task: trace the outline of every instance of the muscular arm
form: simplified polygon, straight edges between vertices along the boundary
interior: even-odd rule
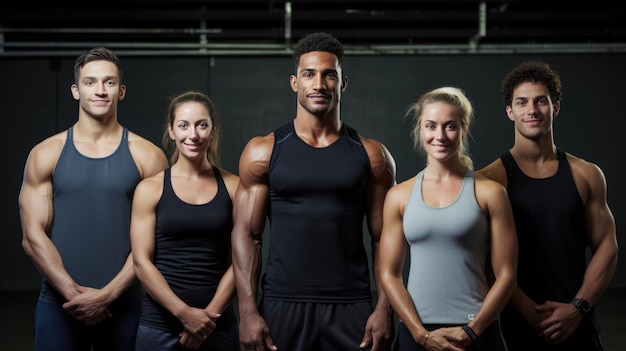
[[[380,241],[383,225],[383,209],[385,197],[388,191],[396,182],[396,164],[392,156],[383,144],[373,140],[363,140],[370,159],[371,170],[370,181],[368,185],[367,220],[368,229],[371,238],[372,260],[372,268],[377,294],[377,301],[374,313],[367,322],[366,333],[360,347],[366,347],[373,341],[372,350],[384,350],[390,345],[393,338],[392,310],[389,301],[381,283],[380,274]]]
[[[235,196],[234,207],[234,226],[231,237],[232,253],[232,263],[238,299],[240,316],[240,339],[243,350],[264,350],[264,345],[273,350],[276,348],[269,334],[269,328],[258,312],[256,302],[262,259],[261,247],[266,218],[269,195],[268,172],[269,162],[273,145],[273,135],[252,139],[246,146],[240,158],[239,167],[240,182]]]
[[[511,206],[505,189],[501,184],[487,180],[477,174],[476,179],[476,188],[477,198],[483,209],[488,215],[490,242],[490,256],[491,268],[495,278],[474,320],[470,323],[470,327],[479,335],[498,318],[499,314],[506,305],[517,286],[516,282],[518,255],[518,246],[514,220]]]
[[[384,204],[383,227],[380,243],[380,278],[381,284],[392,307],[409,331],[415,340],[421,344],[425,339],[428,332],[423,326],[416,311],[412,299],[407,290],[403,280],[403,270],[406,257],[407,246],[403,230],[403,212],[415,178],[394,187],[387,193]]]
[[[607,188],[604,174],[597,166],[590,163],[583,163],[580,169],[588,185],[588,191],[585,203],[585,213],[587,225],[587,241],[592,254],[585,273],[583,283],[575,297],[589,301],[592,305],[596,303],[609,285],[617,266],[618,254],[615,221],[607,202]],[[577,177],[577,166],[573,166],[575,177]]]
[[[546,318],[548,315],[539,313],[535,309],[537,303],[531,299],[517,284],[508,303],[522,314],[528,322],[534,329],[538,329],[540,321]],[[505,169],[500,159],[498,158],[490,164],[482,169],[478,170],[477,174],[484,176],[501,184],[506,188],[507,184],[507,178]]]
[[[163,187],[162,174],[142,181],[135,190],[133,201],[131,223],[131,246],[134,265],[134,271],[148,293],[162,306],[180,320],[187,332],[206,335],[211,333],[215,326],[213,319],[217,318],[216,314],[211,315],[203,309],[190,307],[176,295],[153,262],[156,244],[156,209]]]
[[[22,230],[22,245],[26,253],[32,260],[35,266],[43,276],[65,299],[69,300],[80,293],[76,288],[76,284],[65,268],[60,255],[47,233],[52,222],[53,214],[52,173],[64,143],[51,137],[34,147],[27,160],[24,172],[23,181],[18,200]]]

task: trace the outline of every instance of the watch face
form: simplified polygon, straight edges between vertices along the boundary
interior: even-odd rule
[[[590,310],[590,303],[583,299],[573,299],[572,304],[574,304],[578,311],[582,313],[583,314],[587,314]]]
[[[580,304],[580,308],[585,314],[589,312],[590,308],[590,306],[588,302],[583,300],[581,300]]]

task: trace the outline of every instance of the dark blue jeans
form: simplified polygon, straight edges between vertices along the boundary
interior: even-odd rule
[[[88,326],[69,315],[59,304],[39,301],[35,307],[34,330],[34,351],[41,351],[135,351],[135,340],[140,312],[140,301],[132,305],[126,305],[122,308],[111,309],[112,317],[94,326]]]

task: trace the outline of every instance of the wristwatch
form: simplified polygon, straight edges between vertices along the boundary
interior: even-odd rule
[[[583,299],[582,299],[575,298],[570,301],[570,304],[574,305],[576,307],[577,311],[581,313],[582,315],[586,315],[590,312],[591,307],[589,302]]]

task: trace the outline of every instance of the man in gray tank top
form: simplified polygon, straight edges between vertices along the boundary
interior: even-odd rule
[[[77,122],[67,130],[49,137],[32,148],[26,163],[19,201],[24,249],[42,275],[43,280],[34,320],[34,349],[47,351],[134,350],[142,289],[134,275],[129,232],[132,196],[136,185],[141,179],[151,176],[167,167],[167,160],[162,150],[146,139],[129,131],[118,123],[117,112],[118,103],[125,97],[126,88],[122,83],[122,74],[117,57],[107,48],[94,48],[77,58],[74,68],[75,82],[71,87],[72,96],[79,102],[79,114]]]

